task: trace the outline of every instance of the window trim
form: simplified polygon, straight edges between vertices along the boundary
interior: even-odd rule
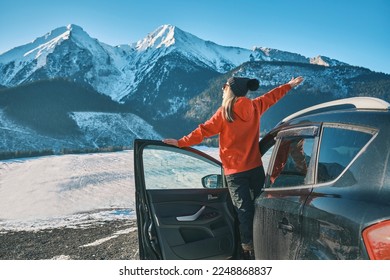
[[[317,136],[319,131],[320,131],[320,127],[315,125],[311,125],[307,126],[290,128],[285,129],[278,132],[275,138],[278,139],[292,137],[305,137],[310,138],[308,137],[313,137],[313,138]]]

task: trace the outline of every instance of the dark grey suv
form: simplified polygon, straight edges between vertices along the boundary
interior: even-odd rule
[[[390,104],[379,99],[360,97],[329,102],[306,109],[290,116],[281,122],[259,142],[266,167],[267,177],[262,193],[255,201],[254,242],[256,259],[390,259]],[[223,177],[221,165],[217,160],[195,149],[189,148],[184,149],[168,146],[159,141],[145,140],[136,140],[134,148],[137,218],[141,259],[240,259],[239,236],[237,230],[237,221]]]

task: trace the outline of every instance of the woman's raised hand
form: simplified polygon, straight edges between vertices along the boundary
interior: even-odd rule
[[[291,87],[292,88],[296,87],[298,85],[303,81],[303,77],[300,76],[295,78],[293,77],[288,83]]]

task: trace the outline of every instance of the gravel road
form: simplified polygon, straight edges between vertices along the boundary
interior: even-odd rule
[[[116,220],[96,223],[80,228],[58,228],[35,231],[10,231],[0,233],[0,260],[33,260],[52,259],[56,260],[60,259],[83,260],[134,260],[139,259],[138,252],[138,241],[136,220]]]

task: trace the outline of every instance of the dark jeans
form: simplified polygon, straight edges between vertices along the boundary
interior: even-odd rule
[[[227,183],[233,204],[237,212],[239,223],[241,242],[247,244],[253,242],[253,229],[254,207],[254,199],[261,193],[261,189],[263,186],[265,178],[265,174],[263,166],[261,166],[254,169],[226,176]]]

